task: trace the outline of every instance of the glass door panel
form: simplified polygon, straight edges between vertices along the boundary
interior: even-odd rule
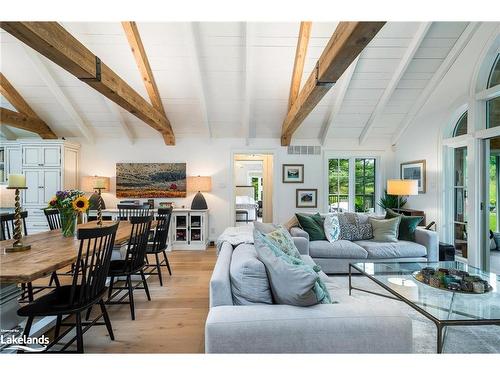
[[[175,231],[176,241],[179,242],[187,242],[188,240],[188,215],[178,214],[176,214],[175,219]]]
[[[454,230],[454,243],[458,256],[465,258],[467,258],[467,188],[467,147],[459,147],[454,150]]]
[[[486,166],[486,191],[487,196],[485,200],[486,204],[486,223],[487,233],[485,233],[489,252],[489,267],[491,272],[499,274],[500,272],[500,184],[500,137],[496,137],[491,139],[486,140],[487,145],[486,150],[489,150]]]

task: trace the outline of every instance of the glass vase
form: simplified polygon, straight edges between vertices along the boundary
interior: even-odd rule
[[[76,224],[76,220],[77,216],[75,211],[71,210],[67,210],[69,211],[62,211],[60,212],[61,224],[62,233],[64,237],[73,237],[75,236]]]

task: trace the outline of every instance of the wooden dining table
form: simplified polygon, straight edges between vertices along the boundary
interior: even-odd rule
[[[13,240],[8,240],[0,241],[0,284],[26,283],[31,282],[37,279],[51,275],[55,271],[59,270],[70,265],[76,261],[78,254],[80,241],[75,237],[64,237],[61,230],[58,229],[30,235],[23,237],[23,243],[27,245],[31,245],[31,249],[23,252],[7,252],[4,250],[13,244]],[[132,225],[127,221],[120,221],[115,238],[115,248],[120,247],[127,242],[130,236]],[[78,228],[94,228],[97,226],[96,222],[91,222],[78,225]],[[116,222],[113,221],[104,221],[102,226],[110,226]],[[154,228],[155,221],[151,226]]]

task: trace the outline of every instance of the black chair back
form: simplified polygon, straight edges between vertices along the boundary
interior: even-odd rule
[[[48,208],[43,210],[46,217],[49,227],[50,230],[54,230],[62,228],[60,214],[58,209],[54,208]]]
[[[15,225],[14,226],[15,220],[15,213],[4,213],[0,215],[0,240],[8,240],[13,238]],[[23,230],[25,237],[27,234],[26,219],[28,215],[27,211],[21,212],[21,217]]]
[[[119,223],[115,222],[114,224],[105,227],[85,228],[78,229],[77,237],[80,241],[79,250],[72,282],[70,296],[70,305],[84,305],[93,301],[102,295],[106,288],[105,284],[108,273],[117,230]]]
[[[138,271],[144,267],[148,238],[153,218],[152,216],[134,216],[129,218],[132,225],[131,234],[128,243],[125,259],[125,263],[130,267],[129,272],[134,272]]]
[[[172,214],[172,208],[159,208],[158,210],[157,223],[153,243],[151,251],[155,253],[160,252],[166,249],[170,223]]]
[[[132,204],[118,204],[117,206],[119,211],[118,220],[128,220],[132,217],[139,217],[150,216],[152,210],[149,208],[149,204],[134,205]]]

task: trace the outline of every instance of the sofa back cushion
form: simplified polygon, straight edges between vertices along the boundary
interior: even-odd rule
[[[230,267],[230,275],[232,296],[234,305],[271,304],[273,303],[271,291],[265,266],[257,257],[257,253],[254,246],[250,244],[241,244],[234,249]]]
[[[373,240],[379,242],[398,242],[398,233],[400,221],[400,216],[392,219],[380,219],[370,218],[369,220],[372,226],[373,230]]]
[[[318,213],[312,215],[308,214],[296,213],[296,216],[302,229],[308,233],[311,241],[326,240],[325,232],[323,228],[324,218]]]

